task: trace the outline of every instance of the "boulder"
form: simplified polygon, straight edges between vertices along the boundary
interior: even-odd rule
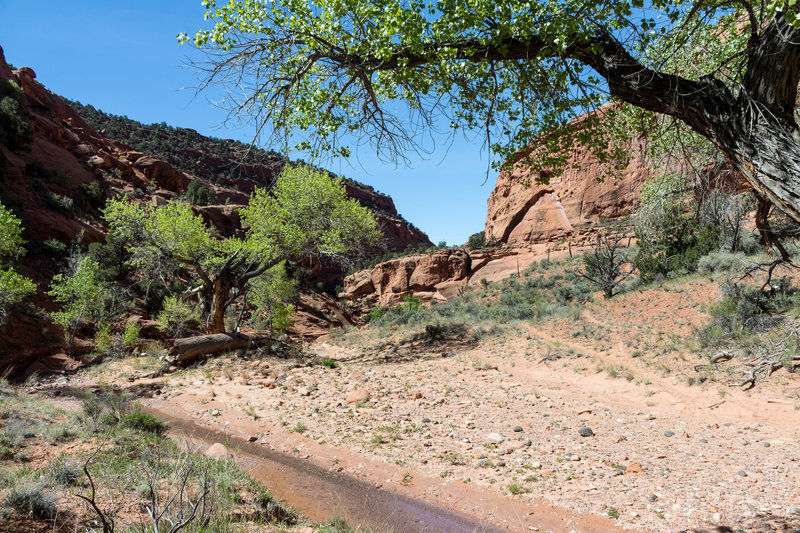
[[[204,453],[207,457],[218,459],[224,459],[228,457],[228,451],[224,444],[219,443],[215,443],[208,448]]]
[[[33,374],[47,374],[68,372],[73,371],[80,367],[81,363],[64,353],[58,353],[41,358],[31,364],[26,370],[25,374],[29,376]]]
[[[343,291],[339,294],[340,298],[350,300],[369,299],[385,305],[402,302],[406,295],[410,294],[425,301],[444,302],[459,293],[477,271],[497,259],[516,254],[513,250],[497,248],[470,252],[460,249],[439,250],[432,253],[407,256],[378,264],[370,270],[359,271],[345,278]]]
[[[243,205],[229,205],[193,206],[194,210],[202,216],[207,223],[214,226],[223,237],[230,237],[234,236],[243,237],[239,212],[239,210]]]
[[[136,159],[134,163],[137,168],[141,170],[148,179],[155,183],[157,187],[165,189],[174,192],[181,192],[185,190],[190,180],[185,174],[177,169],[167,162],[148,155],[144,155]]]

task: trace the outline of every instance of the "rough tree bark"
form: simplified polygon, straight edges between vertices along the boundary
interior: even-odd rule
[[[588,64],[606,78],[612,95],[630,104],[679,119],[717,146],[733,165],[751,184],[759,196],[782,209],[794,220],[800,221],[800,134],[793,116],[800,79],[800,29],[789,26],[779,14],[760,34],[752,33],[747,49],[747,69],[737,95],[721,81],[712,76],[705,76],[695,81],[646,69],[609,35],[599,36],[596,42],[602,44],[598,54],[578,45],[574,51],[575,58]]]
[[[171,362],[175,364],[184,364],[202,355],[207,355],[240,349],[253,348],[266,345],[274,340],[268,336],[237,334],[230,334],[220,333],[195,337],[176,339],[173,347],[170,351],[170,355],[174,358]]]
[[[199,288],[186,293],[186,297],[198,296],[200,300],[200,314],[202,326],[206,334],[224,334],[226,330],[224,318],[226,310],[240,295],[244,293],[247,285],[251,279],[262,274],[280,262],[283,258],[275,259],[265,263],[252,262],[246,269],[246,258],[237,257],[235,253],[219,270],[212,278],[199,264],[193,265],[202,282]]]

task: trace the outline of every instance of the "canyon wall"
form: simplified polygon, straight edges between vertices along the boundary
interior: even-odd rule
[[[601,163],[590,150],[576,141],[572,148],[562,174],[552,177],[547,184],[542,184],[545,173],[533,171],[520,162],[510,171],[501,172],[488,201],[487,217],[485,229],[486,238],[503,244],[526,245],[556,240],[596,224],[602,218],[615,218],[629,214],[635,210],[641,191],[641,186],[651,173],[650,166],[646,156],[646,142],[643,137],[632,141],[624,147],[632,154],[624,169],[615,171],[613,163]],[[532,145],[519,153],[520,159],[536,156]],[[579,117],[570,127],[580,128],[585,117]]]

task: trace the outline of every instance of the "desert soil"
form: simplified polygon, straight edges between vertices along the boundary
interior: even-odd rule
[[[747,392],[729,384],[742,380],[736,365],[705,372],[706,381],[696,386],[700,356],[687,348],[698,327],[709,321],[705,306],[719,297],[716,282],[701,279],[625,294],[607,302],[589,303],[579,317],[554,319],[538,324],[515,323],[473,345],[456,343],[428,344],[409,340],[411,330],[381,331],[366,328],[312,344],[313,359],[221,358],[165,378],[158,394],[145,402],[177,416],[285,451],[398,492],[431,501],[514,531],[684,531],[763,530],[796,531],[800,523],[800,379],[782,369]],[[111,366],[102,379],[123,381],[131,369]],[[98,377],[86,374],[72,379],[74,385],[85,386]],[[320,365],[320,357],[336,360],[336,369]]]

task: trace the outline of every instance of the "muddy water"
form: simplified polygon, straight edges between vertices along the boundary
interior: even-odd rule
[[[323,521],[336,517],[345,518],[351,526],[362,526],[376,531],[396,533],[465,533],[478,532],[493,533],[506,531],[442,507],[381,489],[346,475],[331,472],[308,462],[192,423],[172,416],[162,411],[150,408],[151,413],[170,423],[172,431],[199,445],[209,446],[216,442],[226,443],[230,449],[236,450],[235,459],[250,475],[267,486],[278,499],[295,507],[301,514],[315,521]]]

